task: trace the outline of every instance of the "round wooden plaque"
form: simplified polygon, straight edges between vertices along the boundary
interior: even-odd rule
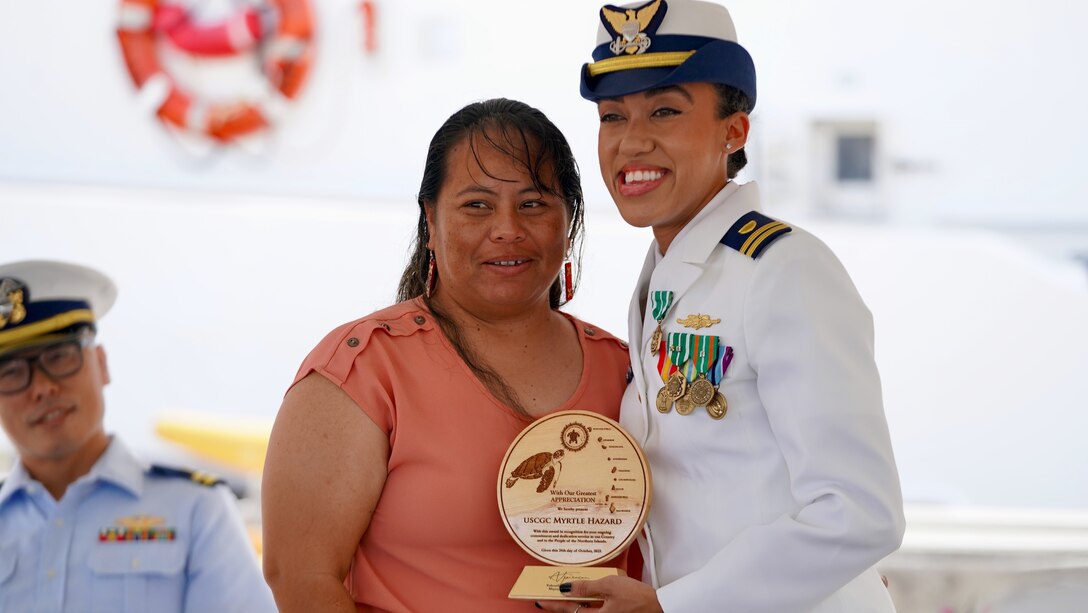
[[[608,561],[626,549],[641,531],[651,504],[652,484],[648,462],[636,442],[615,421],[590,411],[572,410],[549,414],[532,423],[513,441],[502,462],[498,482],[498,503],[501,516],[509,533],[524,550],[537,559],[550,565],[589,566]]]

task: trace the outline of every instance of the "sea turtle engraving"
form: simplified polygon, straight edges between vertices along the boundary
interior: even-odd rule
[[[561,449],[553,453],[543,452],[532,455],[519,464],[511,473],[511,477],[506,480],[505,484],[507,488],[511,487],[520,479],[541,479],[535,491],[540,493],[546,490],[553,482],[558,484],[558,475],[562,468],[561,461],[565,452]]]

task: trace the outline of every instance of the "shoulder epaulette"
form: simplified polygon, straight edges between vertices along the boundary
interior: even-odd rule
[[[150,468],[149,475],[156,477],[181,478],[187,479],[198,484],[211,487],[220,484],[225,484],[225,481],[214,475],[200,471],[177,468],[154,464]]]
[[[742,253],[754,259],[758,257],[763,250],[780,237],[792,231],[791,227],[783,222],[770,218],[754,210],[742,216],[725,234],[719,242]]]
[[[391,317],[386,316],[395,310],[391,307],[375,313],[354,322],[346,329],[346,338],[344,342],[357,353],[365,349],[372,335],[379,329],[394,337],[408,336],[420,331],[429,329],[435,324],[433,316],[429,314],[407,312],[396,314]]]

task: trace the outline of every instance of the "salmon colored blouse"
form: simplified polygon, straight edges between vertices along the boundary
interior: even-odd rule
[[[358,546],[346,584],[360,611],[432,612],[439,611],[523,611],[534,610],[531,604],[506,598],[523,566],[542,564],[520,549],[503,527],[495,495],[501,461],[513,439],[530,423],[494,397],[462,361],[419,299],[392,306],[333,330],[307,357],[296,375],[296,382],[315,370],[334,382],[389,436],[388,476],[368,529]],[[566,315],[577,330],[584,357],[582,377],[572,397],[557,410],[578,409],[595,411],[617,420],[629,362],[626,344],[604,331]],[[621,555],[609,564],[625,568],[627,556]]]

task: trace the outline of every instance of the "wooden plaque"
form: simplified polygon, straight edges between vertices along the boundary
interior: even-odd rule
[[[502,462],[497,486],[499,510],[506,529],[518,544],[533,557],[549,565],[568,569],[529,567],[511,594],[511,598],[567,599],[557,591],[559,581],[533,581],[524,586],[526,576],[579,578],[589,572],[594,578],[615,573],[614,569],[590,569],[586,567],[607,562],[625,550],[639,534],[646,519],[652,496],[652,484],[649,465],[637,443],[614,421],[594,412],[574,410],[547,415],[532,423],[513,441]]]

